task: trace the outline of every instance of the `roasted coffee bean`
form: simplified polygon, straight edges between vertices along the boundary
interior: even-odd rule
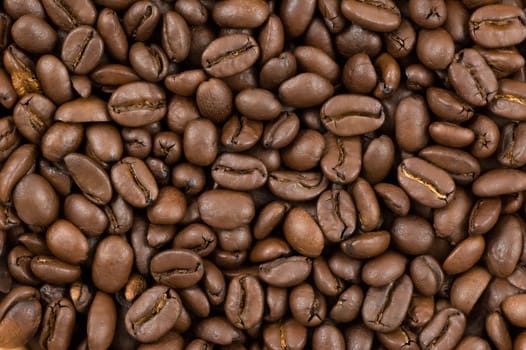
[[[307,108],[322,104],[324,102],[333,95],[334,89],[330,81],[324,77],[315,73],[306,72],[297,75],[283,82],[279,87],[279,95],[284,104],[296,108]]]
[[[66,122],[82,123],[85,122],[106,122],[111,120],[105,101],[95,96],[91,96],[86,98],[80,98],[69,101],[61,105],[57,110],[55,114],[55,120]]]
[[[164,91],[158,86],[154,84],[145,82],[133,82],[121,86],[113,93],[108,102],[108,108],[111,118],[120,125],[128,127],[137,127],[142,126],[156,122],[162,119],[165,115],[167,111],[166,102],[166,97]]]
[[[191,34],[189,26],[183,17],[175,11],[170,11],[163,15],[162,37],[162,46],[169,59],[175,62],[182,62],[187,58],[190,51],[190,44]]]
[[[395,3],[389,0],[385,0],[376,2],[366,2],[351,0],[346,0],[342,2],[341,9],[343,15],[349,20],[367,29],[378,32],[389,32],[398,28],[401,21],[401,15],[399,10]]]
[[[122,18],[124,26],[127,36],[136,41],[144,41],[150,38],[160,19],[161,13],[158,6],[151,1],[137,1],[130,6]],[[124,7],[125,8],[131,3],[127,3]]]
[[[96,162],[87,156],[77,153],[69,153],[64,159],[65,164],[68,171],[75,182],[87,198],[96,204],[103,205],[108,203],[111,199],[113,191],[109,177],[105,170]]]
[[[144,208],[152,204],[157,199],[159,192],[158,187],[152,174],[144,162],[134,157],[126,157],[114,165],[111,170],[111,181],[115,189],[122,197],[127,202],[134,207]]]
[[[157,282],[164,284],[173,288],[186,288],[194,286],[203,277],[204,269],[202,259],[195,252],[185,249],[174,249],[170,250],[165,250],[153,257],[150,264],[150,270],[152,275]]]
[[[48,304],[42,321],[43,327],[40,334],[39,342],[41,347],[45,349],[66,349],[70,346],[76,321],[76,311],[74,308],[72,303],[66,298],[62,298]]]
[[[42,315],[42,308],[40,302],[40,295],[37,289],[26,286],[20,286],[14,288],[5,296],[0,304],[0,332],[1,336],[0,346],[10,348],[14,348],[23,346],[29,342],[36,333],[40,324]]]
[[[413,157],[404,160],[398,167],[398,180],[401,186],[407,193],[412,198],[422,204],[434,208],[440,208],[445,206],[452,200],[455,189],[455,185],[451,177],[443,170],[417,157]]]
[[[111,235],[102,240],[97,246],[93,257],[92,268],[92,280],[96,287],[101,290],[108,293],[115,293],[124,287],[131,273],[133,262],[133,250],[130,244],[124,238],[115,235]]]
[[[526,174],[522,171],[514,169],[496,169],[490,170],[482,174],[478,179],[473,182],[472,190],[475,195],[482,197],[490,197],[515,193],[526,189]],[[499,182],[495,180],[499,178]]]
[[[382,254],[388,247],[391,240],[389,232],[385,231],[371,231],[360,235],[356,235],[347,240],[342,242],[341,245],[342,251],[349,256],[353,258],[360,259],[371,258]]]
[[[241,34],[234,34],[222,37],[215,40],[210,43],[202,53],[201,62],[206,72],[215,77],[227,77],[242,72],[254,64],[259,57],[260,53],[260,49],[255,39],[249,35]]]
[[[526,29],[525,24],[526,20],[522,11],[514,6],[508,5],[500,4],[498,5],[489,5],[481,7],[473,12],[469,20],[469,32],[472,39],[478,44],[485,47],[492,48],[504,47],[516,45],[526,38]]]
[[[36,277],[45,282],[56,285],[64,285],[72,283],[81,278],[81,271],[80,267],[63,262],[52,256],[34,256],[31,261],[31,270]]]
[[[104,210],[100,208],[92,202],[87,199],[84,195],[78,194],[74,194],[67,196],[64,202],[64,217],[67,219],[85,233],[90,236],[99,236],[105,231],[109,224],[109,220]]]
[[[233,278],[230,282],[226,296],[225,303],[225,313],[228,320],[235,326],[242,329],[250,329],[257,325],[262,320],[264,309],[264,291],[256,277],[248,275],[241,275]]]
[[[499,83],[499,88],[497,93],[494,97],[489,106],[489,108],[494,114],[504,118],[511,119],[517,121],[524,120],[526,117],[525,103],[526,91],[526,83],[508,79],[502,79]]]
[[[169,288],[164,286],[155,286],[146,290],[132,305],[126,314],[125,320],[126,330],[136,339],[142,342],[151,342],[157,340],[167,333],[173,327],[179,316],[182,308],[181,301],[175,290]]]
[[[264,164],[259,160],[253,157],[245,155],[224,153],[217,157],[211,169],[211,174],[214,181],[223,187],[229,189],[241,191],[247,191],[254,190],[262,186],[266,183],[268,177],[268,173]]]
[[[409,267],[411,278],[415,287],[423,296],[432,296],[436,294],[442,286],[445,278],[443,270],[435,258],[430,255],[421,255],[412,260]]]
[[[89,249],[88,241],[79,229],[69,221],[59,219],[49,226],[46,232],[46,244],[50,251],[58,258],[66,262],[73,264],[77,264],[87,261]]]
[[[115,332],[117,320],[117,310],[114,302],[110,295],[99,291],[95,295],[88,312],[87,323],[87,338],[88,348],[108,348],[112,342]]]
[[[451,63],[448,68],[448,79],[458,95],[469,103],[476,106],[484,106],[494,98],[497,93],[498,87],[498,83],[495,75],[482,56],[476,50],[468,48],[456,53]]]
[[[440,346],[445,348],[454,346],[461,340],[466,324],[466,317],[462,312],[454,308],[446,308],[437,313],[433,318],[423,329],[419,336],[419,343],[422,348],[428,348],[431,344],[435,344],[432,346]]]
[[[364,322],[367,327],[375,331],[379,331],[384,333],[392,331],[399,327],[404,319],[408,309],[413,288],[413,284],[409,276],[405,275],[399,279],[383,287],[370,287],[367,292],[364,299],[361,313]]]
[[[14,188],[13,193],[13,203],[18,215],[22,221],[29,225],[46,226],[52,223],[58,217],[59,205],[59,198],[52,186],[41,176],[33,173],[23,177]]]
[[[381,127],[385,120],[385,116],[383,108],[379,101],[368,96],[362,95],[345,94],[333,97],[326,102],[321,108],[320,115],[323,125],[330,131],[336,135],[341,136],[351,136],[364,134],[375,130]]]
[[[294,201],[305,201],[316,197],[325,190],[328,185],[328,181],[322,174],[315,172],[300,172],[281,170],[274,171],[269,174],[268,186],[271,192],[282,199]]]

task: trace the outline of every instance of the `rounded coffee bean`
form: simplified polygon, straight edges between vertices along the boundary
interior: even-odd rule
[[[135,41],[144,41],[148,40],[157,26],[161,16],[161,12],[158,6],[154,2],[145,0],[143,1],[139,1],[133,2],[133,5],[129,7],[122,18],[124,27],[127,35]],[[130,3],[128,2],[122,7],[124,8],[128,7]]]
[[[354,236],[349,239],[342,242],[340,246],[343,252],[350,257],[358,259],[363,259],[375,257],[385,252],[389,245],[391,240],[389,232],[385,231],[373,231]]]
[[[389,251],[368,261],[363,265],[361,275],[362,281],[368,285],[374,287],[380,287],[388,284],[399,278],[405,271],[407,263],[407,258],[397,252]]]
[[[138,297],[127,311],[124,322],[127,330],[129,334],[139,341],[149,343],[157,340],[170,331],[175,324],[183,308],[181,301],[176,291],[168,287],[162,286],[155,286],[146,290]]]
[[[444,273],[439,263],[430,255],[420,255],[411,262],[409,267],[411,278],[415,287],[419,292],[421,294],[425,296],[432,296],[436,294],[442,286],[445,278]]]
[[[121,86],[113,92],[108,102],[108,107],[109,113],[112,119],[119,124],[126,127],[139,127],[159,121],[164,117],[167,111],[167,106],[165,92],[157,85],[146,82],[132,82]]]
[[[416,47],[416,53],[421,63],[428,68],[433,70],[446,69],[453,59],[455,52],[455,48],[453,39],[449,33],[443,28],[438,28],[436,29],[424,29],[419,32]]]
[[[35,256],[31,261],[31,270],[36,277],[45,282],[56,285],[64,285],[72,283],[80,279],[82,271],[79,266],[73,265],[63,262],[52,256]]]
[[[218,189],[207,191],[200,195],[198,199],[198,206],[201,219],[210,226],[221,229],[232,229],[250,223],[255,215],[255,209],[253,199],[247,193]]]
[[[76,319],[76,311],[72,303],[66,298],[61,298],[48,304],[42,322],[43,326],[40,334],[39,341],[42,348],[53,349],[67,349],[70,345],[73,335]]]
[[[320,325],[326,316],[327,308],[325,297],[320,292],[316,290],[310,284],[304,283],[295,287],[290,291],[289,298],[289,303],[291,312],[294,318],[304,326],[313,327]]]
[[[201,60],[202,65],[206,72],[211,75],[218,78],[231,76],[247,69],[254,64],[259,57],[260,53],[260,49],[255,39],[249,35],[241,34],[232,34],[217,39],[211,42],[202,53]]]
[[[428,348],[431,344],[445,348],[456,345],[462,337],[466,324],[466,317],[462,312],[454,308],[446,308],[437,313],[433,318],[423,329],[419,335],[419,343],[422,348]]]
[[[79,229],[69,221],[59,219],[49,226],[46,232],[46,243],[49,249],[55,256],[64,261],[73,264],[78,264],[87,261],[89,249],[88,241]]]
[[[284,104],[296,108],[305,108],[319,105],[326,101],[334,93],[334,89],[329,80],[315,73],[310,73],[306,72],[297,75],[283,82],[279,87],[279,95]]]
[[[508,277],[513,271],[520,258],[522,250],[524,224],[523,220],[516,216],[508,215],[500,217],[499,221],[486,238],[486,249],[485,254],[486,266],[491,274],[498,277]]]
[[[382,287],[370,287],[367,292],[364,299],[361,313],[363,321],[367,327],[375,331],[378,331],[383,333],[392,331],[401,325],[406,315],[410,303],[411,295],[413,291],[413,284],[408,275],[403,275],[401,278]]]
[[[22,178],[15,187],[13,191],[13,203],[19,217],[28,225],[47,226],[53,222],[58,217],[59,205],[59,198],[52,186],[42,176],[35,174],[29,174]]]
[[[473,268],[464,273],[456,278],[453,283],[450,290],[450,298],[452,306],[467,314],[471,312],[474,306],[481,296],[491,279],[490,273],[485,269],[481,267],[473,267]]]
[[[256,277],[248,275],[241,275],[233,278],[230,282],[226,296],[225,303],[225,314],[228,320],[236,327],[242,329],[249,329],[254,327],[262,320],[264,309],[264,292],[260,283]]]
[[[301,284],[301,283],[307,279],[311,272],[312,267],[312,263],[309,258],[300,256],[290,256],[292,257],[281,258],[259,265],[259,273],[258,275],[261,280],[272,286],[285,288]]]
[[[283,347],[293,349],[303,349],[307,344],[308,339],[307,332],[307,328],[293,318],[284,321],[271,323],[265,326],[262,333],[265,346],[270,349],[279,349]]]
[[[351,136],[364,134],[375,130],[381,127],[385,120],[385,116],[383,108],[379,101],[374,98],[365,95],[344,94],[331,97],[322,107],[320,113],[321,120],[324,126],[330,131],[336,135],[341,136]]]
[[[306,171],[313,168],[319,164],[325,147],[325,140],[321,133],[314,130],[309,129],[300,131],[292,143],[280,151],[284,165],[291,169],[299,171]]]
[[[88,312],[86,328],[88,348],[97,349],[105,349],[110,347],[114,337],[117,324],[117,310],[113,298],[104,292],[98,291],[95,295]]]
[[[90,26],[82,25],[69,32],[62,45],[61,56],[62,60],[70,71],[76,74],[88,74],[99,63],[104,51],[104,42],[96,30]]]
[[[127,202],[134,207],[141,208],[149,206],[157,199],[159,192],[158,186],[151,172],[143,161],[134,157],[126,157],[114,165],[111,170],[111,180],[115,189],[123,198]]]
[[[304,208],[293,208],[288,213],[284,220],[283,227],[284,237],[294,250],[305,256],[312,257],[316,257],[320,255],[324,247],[324,237],[321,229],[314,219],[309,214]]]
[[[452,251],[447,256],[442,265],[444,272],[451,275],[461,273],[466,271],[476,264],[479,261],[483,254],[486,246],[484,238],[480,235],[474,235],[476,236],[471,236],[458,243]]]
[[[267,170],[263,162],[254,157],[233,153],[224,153],[217,157],[211,168],[211,174],[214,181],[223,187],[229,189],[241,191],[247,191],[254,190],[262,186],[266,183],[268,176]]]
[[[21,347],[27,344],[37,332],[41,321],[42,313],[42,308],[40,302],[40,295],[37,289],[26,286],[21,286],[13,288],[0,302],[0,346],[8,348],[12,348]]]
[[[92,280],[96,287],[101,290],[108,293],[115,293],[124,287],[131,273],[134,255],[133,250],[129,243],[123,237],[112,235],[102,240],[97,246],[93,259],[92,266]]]
[[[376,2],[365,2],[353,0],[344,0],[341,5],[342,14],[349,20],[369,30],[379,32],[391,32],[399,27],[401,20],[401,16],[400,11],[394,2],[390,0],[384,0]]]
[[[490,48],[506,47],[515,45],[523,41],[526,37],[526,19],[524,14],[520,9],[510,5],[498,4],[479,7],[472,15],[469,20],[469,32],[472,39],[479,45]]]
[[[12,26],[11,31],[12,38],[17,45],[24,50],[32,53],[39,54],[48,53],[52,51],[57,41],[57,34],[55,31],[45,20],[38,16],[30,14],[22,16],[15,21]]]
[[[212,164],[216,158],[219,151],[218,146],[219,137],[217,128],[209,119],[201,118],[188,122],[184,130],[183,139],[183,151],[186,158],[189,162],[199,166],[207,166]]]
[[[281,105],[275,96],[270,92],[268,90],[255,88],[256,89],[244,89],[237,94],[235,98],[235,104],[237,111],[250,119],[259,120],[271,120],[279,116],[281,112]]]
[[[440,208],[445,206],[452,200],[455,189],[455,184],[451,177],[443,170],[417,157],[414,157],[403,160],[398,167],[397,171],[399,184],[407,193],[412,198],[422,204],[434,208]]]
[[[87,198],[96,204],[101,205],[107,204],[111,199],[113,192],[109,176],[101,165],[89,157],[79,153],[71,153],[64,157],[64,162],[68,171],[75,182]]]
[[[480,197],[491,197],[515,193],[526,190],[526,172],[516,169],[498,168],[487,171],[473,182],[472,187],[473,194]]]
[[[159,253],[152,258],[150,264],[150,271],[152,275],[157,282],[173,288],[185,288],[192,287],[200,281],[204,273],[203,261],[195,252],[185,249],[168,249]]]

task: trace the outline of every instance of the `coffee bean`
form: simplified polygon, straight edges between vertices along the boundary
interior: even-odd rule
[[[185,249],[173,249],[171,250],[166,250],[154,256],[151,261],[150,266],[151,274],[157,282],[167,285],[173,288],[186,288],[194,286],[202,278],[204,273],[202,260],[197,254],[192,251]]]
[[[65,349],[69,347],[72,339],[76,320],[76,311],[74,308],[72,303],[66,298],[62,298],[52,302],[47,307],[43,319],[43,328],[40,335],[39,342],[42,348]]]
[[[109,347],[114,336],[117,322],[117,312],[115,304],[112,298],[108,294],[99,291],[95,295],[88,312],[87,323],[87,340],[89,348],[105,348]]]
[[[229,285],[225,301],[225,313],[228,320],[235,326],[242,329],[250,329],[260,322],[263,316],[264,306],[264,292],[257,278],[249,275],[242,275],[232,279]]]
[[[131,306],[125,316],[125,324],[127,332],[140,342],[151,342],[157,340],[168,332],[175,323],[181,312],[182,304],[175,290],[162,286],[155,286],[146,290]]]
[[[36,333],[41,322],[42,308],[39,301],[40,295],[36,289],[26,286],[20,286],[14,288],[5,296],[0,304],[0,324],[4,327],[0,328],[2,337],[0,344],[2,347],[13,348],[22,346],[29,342]]]
[[[239,34],[234,34],[219,38],[213,41],[207,46],[202,55],[201,62],[206,72],[215,77],[227,77],[241,72],[253,65],[260,55],[260,49],[255,39],[249,35]]]
[[[456,344],[460,341],[466,325],[466,318],[462,312],[454,308],[446,308],[437,313],[429,323],[423,329],[419,336],[419,345],[424,348],[428,347],[430,343],[442,345],[444,342],[443,334],[447,334],[448,338],[447,339],[448,344]]]
[[[206,223],[215,228],[226,229],[232,229],[248,223],[252,220],[255,214],[253,199],[246,193],[227,190],[222,190],[218,189],[205,192],[199,196],[198,202],[198,206],[201,219]]]
[[[143,161],[134,157],[126,157],[114,165],[111,170],[111,180],[116,191],[132,206],[143,208],[148,206],[156,200],[159,192],[158,187],[152,174]]]
[[[341,6],[342,14],[349,20],[370,30],[380,32],[389,32],[395,30],[400,25],[401,15],[399,10],[395,3],[389,0],[385,0],[377,2],[369,1],[364,2],[352,0],[345,0]]]
[[[472,39],[478,44],[482,46],[491,48],[512,46],[520,42],[526,38],[526,31],[524,15],[519,9],[509,5],[487,5],[480,8],[473,12],[469,20],[469,32]]]
[[[212,166],[211,173],[214,180],[220,185],[228,189],[243,191],[247,191],[254,190],[262,186],[266,183],[268,177],[268,173],[264,164],[259,160],[253,157],[244,155],[223,153],[216,160]]]

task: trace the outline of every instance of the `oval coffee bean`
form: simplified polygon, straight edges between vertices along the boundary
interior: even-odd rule
[[[60,259],[68,263],[74,264],[78,264],[86,261],[88,257],[89,247],[88,241],[79,229],[69,221],[59,219],[49,226],[46,232],[46,243],[51,253]]]
[[[344,0],[341,5],[342,14],[349,20],[369,30],[377,32],[390,32],[398,28],[401,22],[401,16],[400,11],[394,2],[390,0],[372,1]]]
[[[296,108],[306,108],[319,105],[326,101],[334,93],[334,89],[329,80],[315,73],[306,72],[297,75],[283,82],[279,87],[279,95],[284,104]]]
[[[112,119],[119,124],[126,127],[138,127],[147,125],[159,121],[166,115],[167,107],[165,92],[157,85],[146,82],[132,82],[121,86],[113,92],[108,102],[108,107],[109,113]]]
[[[290,256],[292,257],[281,258],[259,265],[259,271],[258,275],[261,280],[271,286],[285,288],[295,286],[300,284],[308,278],[312,269],[312,262],[309,258],[301,256]]]
[[[143,161],[134,157],[126,157],[114,165],[111,170],[111,180],[115,189],[123,198],[127,202],[134,207],[143,208],[152,204],[157,198],[159,191],[157,184],[151,172]]]
[[[43,326],[40,335],[39,342],[43,349],[67,349],[70,345],[73,335],[76,318],[76,311],[72,303],[66,298],[61,298],[50,303],[47,307],[42,322]]]
[[[195,252],[185,249],[168,249],[157,254],[151,259],[150,266],[150,271],[153,277],[157,282],[173,288],[186,288],[194,286],[200,281],[204,274],[203,260]]]
[[[78,153],[71,153],[64,157],[64,162],[69,173],[77,185],[88,199],[96,204],[101,205],[107,204],[112,198],[113,191],[108,174],[106,172],[97,162],[86,156]]]
[[[413,157],[404,160],[398,167],[397,173],[400,185],[407,193],[412,198],[422,204],[434,208],[441,208],[445,206],[452,200],[455,189],[455,184],[451,177],[443,170],[419,158]]]
[[[315,198],[327,188],[329,181],[324,176],[319,173],[313,172],[300,172],[281,170],[274,171],[269,174],[268,187],[273,194],[285,200],[296,201],[305,201]]]
[[[466,324],[466,316],[460,311],[454,308],[446,308],[437,313],[423,329],[419,335],[419,343],[422,348],[426,349],[432,346],[439,348],[449,348],[456,345],[462,337]]]
[[[229,190],[218,189],[207,191],[200,195],[198,199],[198,208],[201,219],[207,224],[215,228],[222,229],[233,229],[250,223],[255,215],[254,201],[248,194]]]
[[[106,293],[98,291],[92,301],[88,312],[86,330],[88,348],[95,349],[104,349],[109,348],[113,340],[117,324],[117,310],[112,297]]]
[[[50,225],[58,216],[60,203],[58,195],[53,188],[45,178],[39,175],[33,173],[22,178],[15,187],[13,191],[13,203],[19,218],[29,225],[46,226]]]
[[[69,32],[62,45],[61,53],[61,57],[67,68],[73,73],[81,75],[87,74],[95,68],[102,57],[104,50],[104,42],[96,30],[88,25],[81,25]]]
[[[108,293],[114,293],[125,287],[132,270],[134,254],[131,245],[121,236],[112,235],[105,238],[98,244],[93,257],[92,268],[92,279],[94,284],[98,289]]]
[[[125,322],[126,329],[131,336],[141,342],[152,342],[157,340],[170,331],[175,324],[183,308],[181,301],[176,291],[164,286],[153,286],[142,293],[133,303],[126,313]]]
[[[481,197],[492,197],[509,194],[520,192],[526,190],[526,172],[515,169],[493,169],[484,173],[472,183],[472,189],[474,195]]]
[[[287,214],[283,223],[283,233],[285,238],[292,248],[302,255],[305,256],[314,258],[320,255],[324,247],[324,237],[321,229],[315,220],[309,214],[304,208],[292,208]]]
[[[233,153],[222,153],[216,160],[212,166],[211,171],[212,179],[224,188],[241,191],[249,191],[254,190],[262,186],[266,183],[268,177],[268,173],[264,164],[256,158],[250,156]]]
[[[483,6],[474,11],[469,20],[469,32],[472,39],[478,44],[485,47],[492,48],[506,47],[515,45],[526,39],[526,17],[522,10],[514,6],[501,4]]]
[[[370,287],[367,292],[364,299],[361,313],[364,322],[367,327],[375,331],[378,331],[383,333],[392,331],[399,327],[404,319],[408,310],[413,290],[413,284],[408,275],[403,275],[401,278],[383,287]]]
[[[253,65],[259,57],[260,53],[260,49],[255,39],[251,36],[244,34],[232,34],[214,40],[204,50],[201,57],[201,63],[206,72],[214,77],[220,78],[234,75],[247,69]]]
[[[256,277],[249,275],[241,275],[233,278],[230,282],[226,296],[225,303],[225,314],[228,320],[236,327],[242,329],[250,329],[257,325],[263,319],[264,305],[264,292],[260,283]]]
[[[345,94],[335,96],[328,100],[322,107],[320,113],[321,120],[324,126],[335,135],[342,136],[350,136],[359,135],[374,131],[382,126],[385,120],[385,116],[383,108],[379,101],[374,98],[364,95]]]
[[[352,182],[358,177],[362,163],[361,151],[362,145],[359,137],[354,136],[348,137],[337,136],[328,131],[324,136],[325,140],[325,146],[324,153],[320,161],[320,166],[323,173],[330,181],[343,184],[347,184]]]

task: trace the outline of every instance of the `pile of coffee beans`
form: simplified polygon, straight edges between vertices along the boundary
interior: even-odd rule
[[[0,20],[0,348],[52,349],[171,349],[278,350],[314,349],[443,350],[526,349],[526,45],[526,16],[520,0],[2,0]]]

